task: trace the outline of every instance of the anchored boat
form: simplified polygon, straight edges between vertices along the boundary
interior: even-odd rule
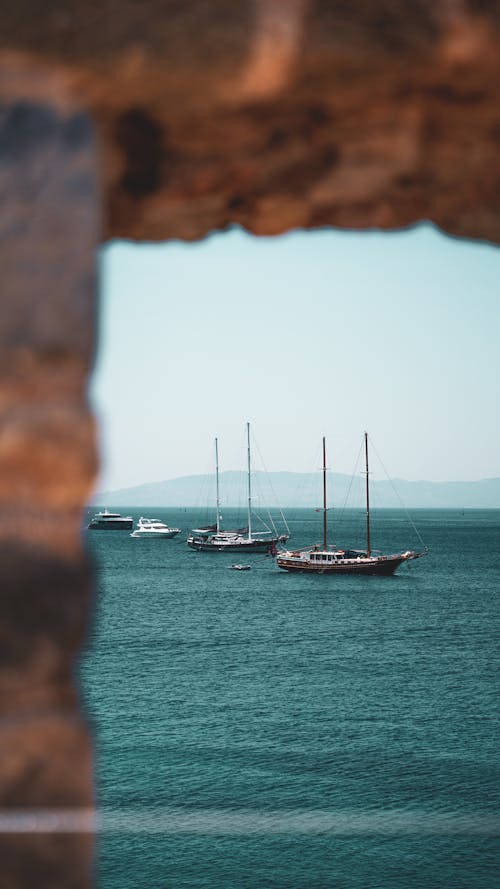
[[[247,482],[248,490],[247,527],[234,530],[222,530],[221,525],[219,470],[218,439],[215,439],[215,460],[216,498],[216,524],[207,527],[194,529],[187,539],[188,545],[195,550],[209,552],[228,552],[239,551],[247,553],[270,553],[275,554],[277,544],[286,542],[290,536],[287,526],[287,533],[280,535],[272,530],[253,532],[252,527],[252,498],[251,473],[250,424],[247,422]]]
[[[93,516],[87,527],[90,530],[130,530],[133,526],[133,518],[130,516],[122,516],[122,514],[110,512],[107,508],[103,511],[99,512]]]
[[[136,529],[129,535],[133,538],[164,539],[171,539],[181,532],[179,528],[171,528],[164,523],[157,519],[151,519],[140,516]]]
[[[366,484],[365,488],[366,504],[366,550],[343,549],[327,544],[327,499],[326,470],[326,440],[323,436],[323,544],[289,551],[278,551],[277,556],[277,563],[280,569],[290,572],[317,573],[321,574],[392,575],[401,564],[421,557],[427,554],[426,547],[421,551],[410,550],[386,555],[372,552],[371,544],[368,446],[368,434],[364,434]]]

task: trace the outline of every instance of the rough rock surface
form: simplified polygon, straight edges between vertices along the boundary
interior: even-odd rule
[[[89,834],[12,834],[4,831],[9,818],[21,811],[74,809],[86,812],[93,802],[90,734],[81,716],[78,693],[74,682],[75,662],[84,639],[90,603],[90,571],[81,546],[81,511],[95,473],[94,427],[86,401],[86,379],[93,356],[94,328],[94,266],[99,227],[96,148],[92,124],[82,111],[48,99],[4,98],[0,112],[0,265],[2,272],[2,310],[0,321],[0,755],[0,887],[75,887],[87,887],[93,854]],[[43,71],[38,73],[38,86],[44,83]]]
[[[4,67],[35,58],[61,73],[96,119],[101,137],[105,194],[105,236],[142,239],[195,238],[237,222],[258,234],[275,234],[296,226],[399,227],[428,218],[451,233],[500,241],[500,166],[497,159],[500,134],[500,0],[353,0],[191,0],[183,4],[172,0],[125,1],[118,6],[110,0],[45,4],[19,0],[0,12]]]

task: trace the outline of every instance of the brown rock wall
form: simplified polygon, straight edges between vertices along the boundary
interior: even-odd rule
[[[90,572],[81,545],[81,508],[89,493],[96,467],[93,421],[86,402],[86,383],[94,348],[94,270],[100,218],[96,150],[92,124],[74,99],[72,108],[63,82],[58,96],[57,75],[45,82],[49,100],[26,95],[26,68],[11,66],[11,95],[4,89],[0,101],[0,261],[2,289],[0,328],[0,819],[4,826],[10,813],[74,809],[85,811],[92,805],[91,747],[88,729],[81,717],[74,667],[84,638],[90,603]],[[93,852],[89,834],[38,833],[35,828],[30,834],[0,833],[0,887],[83,887],[88,885]],[[36,72],[37,91],[43,90],[44,68]]]
[[[500,240],[498,143],[500,130],[500,3],[469,0],[419,0],[410,4],[397,0],[241,0],[195,0],[182,4],[169,0],[117,4],[71,1],[63,6],[23,1],[1,12],[4,69],[14,57],[37,61],[58,70],[98,123],[102,141],[105,196],[105,236],[156,240],[173,237],[193,239],[236,222],[259,234],[275,234],[297,226],[398,227],[428,218],[454,234]]]

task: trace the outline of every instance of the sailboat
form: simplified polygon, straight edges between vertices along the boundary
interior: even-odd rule
[[[205,527],[193,529],[187,540],[188,545],[192,548],[199,551],[222,552],[244,551],[246,553],[276,553],[277,544],[286,542],[289,537],[289,533],[278,535],[270,531],[260,531],[255,533],[252,528],[252,498],[251,475],[250,424],[247,422],[247,488],[248,494],[247,517],[247,527],[234,530],[223,530],[221,526],[218,439],[215,439],[216,517],[216,523]]]
[[[392,575],[401,564],[421,557],[427,554],[427,550],[418,551],[412,550],[386,555],[373,552],[371,545],[370,506],[368,450],[368,435],[365,431],[364,438],[366,484],[365,488],[366,504],[366,550],[341,549],[327,543],[327,496],[326,473],[326,438],[322,438],[323,452],[323,546],[316,545],[291,551],[278,551],[277,556],[277,565],[282,569],[289,572],[299,572],[327,574]]]

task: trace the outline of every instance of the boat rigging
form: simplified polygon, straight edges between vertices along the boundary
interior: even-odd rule
[[[251,464],[250,425],[247,421],[246,428],[247,450],[247,527],[234,530],[221,530],[219,470],[219,459],[218,438],[215,439],[215,469],[216,491],[216,520],[215,525],[193,529],[187,540],[188,545],[192,548],[199,551],[224,552],[240,551],[256,553],[275,553],[277,544],[286,542],[290,536],[288,526],[286,526],[286,533],[279,535],[276,529],[256,532],[252,528],[252,487]]]
[[[371,546],[369,471],[368,435],[365,431],[364,436],[365,466],[366,540],[366,550],[343,549],[327,544],[327,517],[326,438],[322,438],[323,452],[323,537],[322,546],[305,547],[291,551],[278,551],[277,556],[277,565],[285,571],[310,573],[335,574],[392,575],[401,564],[421,557],[427,554],[426,547],[422,551],[408,550],[387,555],[373,554]]]

